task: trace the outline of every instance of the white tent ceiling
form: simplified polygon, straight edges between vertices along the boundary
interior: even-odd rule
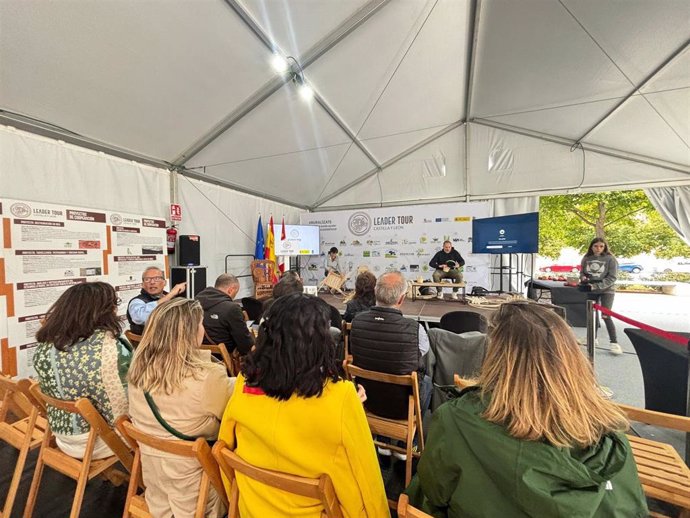
[[[181,170],[185,174],[286,203],[311,209],[461,199],[481,199],[581,189],[690,184],[690,0],[125,0],[50,2],[35,0],[0,0],[0,122],[145,162]],[[311,102],[302,101],[288,76],[278,76],[269,65],[273,50],[297,59],[316,94]]]

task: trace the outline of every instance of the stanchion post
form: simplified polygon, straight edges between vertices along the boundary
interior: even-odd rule
[[[594,368],[595,358],[595,318],[594,301],[590,300],[586,301],[587,307],[587,325],[586,329],[587,351],[590,363]]]
[[[685,415],[690,417],[690,340],[689,340],[686,348],[688,352],[688,382],[686,392],[686,411]],[[685,451],[685,461],[686,465],[690,466],[690,433],[686,432]]]

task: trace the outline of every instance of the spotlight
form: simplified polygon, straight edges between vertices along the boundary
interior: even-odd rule
[[[271,65],[273,69],[277,72],[282,74],[288,70],[289,66],[288,60],[279,54],[273,54],[271,61]]]
[[[302,81],[299,85],[298,92],[301,98],[305,101],[309,101],[313,98],[314,94],[313,90],[306,82]]]

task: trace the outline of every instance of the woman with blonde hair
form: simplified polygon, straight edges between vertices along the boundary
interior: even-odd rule
[[[535,303],[515,302],[503,304],[493,317],[488,338],[488,349],[477,386],[466,389],[455,399],[441,406],[434,414],[425,451],[420,460],[417,474],[407,491],[412,502],[437,517],[492,517],[497,516],[550,518],[575,516],[632,518],[647,516],[647,509],[630,446],[623,432],[629,426],[622,413],[599,393],[592,368],[582,353],[569,326],[552,311]]]
[[[135,352],[129,372],[129,412],[135,426],[148,434],[167,439],[190,437],[216,438],[225,407],[233,389],[235,378],[228,378],[224,365],[212,361],[210,352],[198,349],[204,336],[203,311],[198,301],[177,298],[157,306],[148,319],[143,337]],[[150,513],[157,518],[194,515],[202,469],[196,459],[188,459],[162,453],[142,445],[142,475],[147,489],[145,494]],[[223,504],[212,488],[206,511],[207,518],[223,516]]]

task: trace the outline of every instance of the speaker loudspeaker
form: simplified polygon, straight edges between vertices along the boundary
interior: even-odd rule
[[[200,236],[196,235],[179,235],[179,250],[178,261],[180,266],[196,266],[200,265]]]

